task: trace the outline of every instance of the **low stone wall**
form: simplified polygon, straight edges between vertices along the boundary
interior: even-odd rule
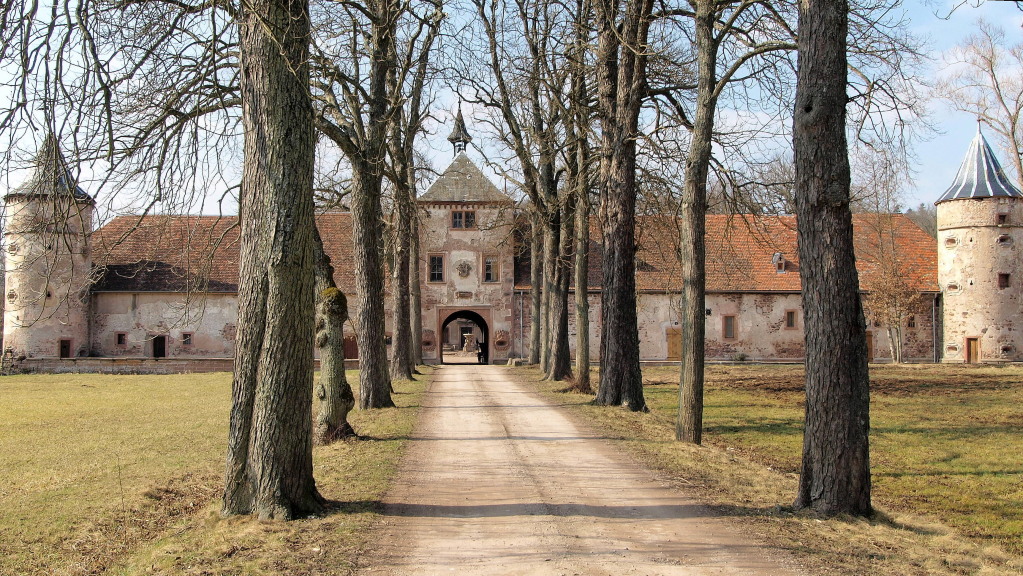
[[[109,358],[83,357],[67,359],[45,358],[29,358],[16,363],[14,370],[18,372],[63,373],[145,374],[173,374],[186,373],[229,372],[233,370],[234,358],[212,358],[198,359],[170,358]],[[346,360],[346,367],[350,369],[358,368],[358,360]],[[314,361],[315,369],[319,369],[319,359]]]

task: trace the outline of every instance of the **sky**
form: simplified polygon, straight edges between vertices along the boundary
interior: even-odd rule
[[[944,54],[974,31],[978,20],[982,18],[1005,28],[1009,42],[1023,42],[1023,10],[1013,1],[967,0],[963,5],[961,0],[904,0],[904,8],[913,31],[926,40],[929,63],[925,74],[933,79],[944,66]],[[930,103],[932,121],[939,132],[915,146],[915,161],[910,187],[904,191],[904,206],[911,207],[921,203],[933,203],[952,182],[967,148],[977,129],[976,119],[969,114],[952,111],[940,102],[934,101]],[[451,160],[451,148],[445,139],[450,130],[450,125],[441,125],[434,128],[434,133],[427,145],[435,169],[442,171]],[[0,179],[0,194],[5,193],[8,184],[16,186],[24,176],[9,174]],[[505,184],[492,169],[484,166],[485,170],[502,189]],[[477,151],[470,150],[470,156],[482,165],[482,155]],[[216,205],[204,207],[203,212],[212,213],[216,211]],[[468,117],[472,110],[464,109],[470,126],[474,121]],[[482,134],[477,133],[478,139],[472,144],[481,145]],[[1003,165],[1008,163],[1006,158],[999,158]],[[998,146],[992,142],[997,154]]]
[[[1012,1],[988,1],[979,5],[969,4],[958,7],[949,15],[951,8],[959,3],[946,0],[932,0],[926,3],[920,0],[906,0],[906,7],[914,32],[929,39],[931,59],[930,76],[937,75],[944,64],[942,55],[973,32],[980,17],[1005,29],[1007,40],[1013,43],[1023,41],[1023,11]],[[976,117],[949,109],[939,102],[931,102],[932,119],[940,133],[933,136],[929,141],[918,143],[915,149],[917,162],[911,188],[906,191],[905,205],[914,207],[920,203],[933,203],[951,184],[973,137],[977,130]],[[1004,167],[1009,159],[999,157]],[[991,140],[993,135],[989,131],[985,134]],[[998,155],[997,145],[992,141],[992,145]],[[948,17],[940,18],[937,14]]]

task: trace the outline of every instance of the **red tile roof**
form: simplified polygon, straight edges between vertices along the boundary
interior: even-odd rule
[[[96,291],[166,291],[203,290],[213,292],[237,292],[239,273],[239,229],[236,217],[188,216],[122,216],[114,219],[95,233],[91,242],[94,263],[106,270],[95,287]],[[352,243],[352,222],[350,213],[325,213],[317,216],[318,227],[335,270],[335,280],[344,292],[355,292]]]
[[[706,288],[708,292],[798,292],[801,288],[795,216],[757,216],[747,215],[708,215],[706,232],[707,266]],[[894,262],[905,273],[908,285],[917,291],[937,291],[937,241],[902,214],[858,214],[853,217],[858,270],[861,288],[869,291],[877,276],[878,263],[883,257],[879,247],[896,245]],[[676,219],[664,217],[639,216],[637,220],[637,290],[644,292],[678,292],[681,287],[681,268],[676,255],[678,231]],[[589,282],[591,290],[599,288],[602,282],[602,263],[599,226],[594,218],[591,222],[591,240]],[[528,265],[521,267],[516,289],[529,289]],[[782,273],[775,263],[775,253],[785,260]],[[881,233],[887,233],[888,242],[880,242]]]
[[[96,288],[100,291],[181,291],[187,289],[227,292],[237,291],[239,254],[237,218],[231,217],[181,216],[118,217],[92,235],[93,262],[107,268]],[[714,292],[799,292],[800,285],[794,216],[708,215],[707,220],[707,291]],[[878,275],[878,263],[885,246],[896,245],[895,260],[905,272],[909,285],[918,291],[937,291],[937,242],[904,215],[855,214],[854,225],[861,287],[868,291]],[[670,218],[640,217],[637,223],[637,290],[644,292],[679,291],[681,271],[675,255],[676,222]],[[351,214],[333,212],[316,216],[326,251],[334,263],[336,284],[347,293],[355,292]],[[591,225],[590,289],[599,288],[602,276],[599,231],[594,221]],[[528,267],[520,265],[517,288],[529,289]],[[773,261],[777,252],[785,260],[784,272],[779,272]]]

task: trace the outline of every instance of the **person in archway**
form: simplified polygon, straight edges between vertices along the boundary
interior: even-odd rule
[[[485,364],[485,343],[481,342],[477,339],[477,359],[479,364]]]

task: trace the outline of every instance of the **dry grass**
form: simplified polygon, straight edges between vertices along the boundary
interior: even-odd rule
[[[413,424],[427,376],[414,383],[396,383],[398,409],[352,413],[352,423],[365,440],[315,448],[315,473],[320,490],[333,504],[324,516],[287,523],[265,523],[246,518],[221,519],[218,514],[230,403],[230,374],[196,374],[167,376],[34,375],[0,378],[0,535],[0,574],[284,574],[348,574],[364,538],[364,530],[376,517],[379,504]]]
[[[875,504],[880,511],[874,519],[822,519],[792,512],[789,506],[795,494],[802,438],[802,366],[770,365],[709,366],[705,405],[705,447],[692,447],[673,441],[678,388],[677,367],[645,368],[646,396],[652,412],[641,414],[589,405],[589,396],[559,395],[579,415],[656,468],[665,471],[676,484],[712,502],[724,514],[741,516],[744,528],[761,539],[794,551],[815,574],[1018,574],[1023,572],[1023,476],[1018,456],[1023,450],[1023,367],[925,365],[903,366],[872,366],[872,461]],[[560,386],[541,382],[541,387],[550,395]],[[536,379],[536,373],[524,368],[522,373]]]

